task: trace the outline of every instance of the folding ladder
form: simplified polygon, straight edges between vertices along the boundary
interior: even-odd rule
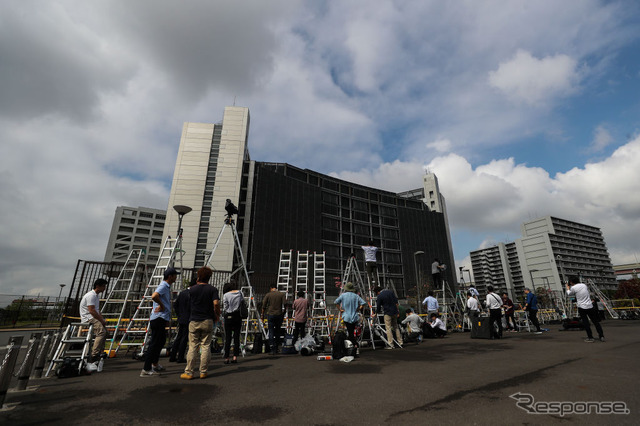
[[[118,351],[121,346],[140,346],[140,354],[143,353],[149,337],[149,323],[151,314],[153,307],[153,300],[150,298],[164,279],[164,273],[167,268],[173,266],[177,254],[179,253],[182,259],[183,252],[181,248],[182,242],[182,234],[176,238],[167,237],[160,252],[158,260],[151,277],[146,287],[145,292],[134,314],[128,324],[127,328],[115,350]]]
[[[587,279],[588,286],[590,289],[603,304],[606,309],[613,319],[619,319],[618,313],[614,310],[611,302],[609,298],[605,296],[599,288],[595,284],[592,279]]]
[[[133,303],[136,296],[140,297],[141,294],[132,293],[132,289],[135,284],[142,282],[146,282],[146,268],[143,261],[146,254],[144,249],[133,249],[129,254],[127,259],[115,283],[112,287],[108,296],[101,307],[100,312],[107,322],[107,331],[112,333],[108,350],[109,355],[115,345],[122,327],[123,317],[127,309]]]
[[[82,372],[83,367],[90,361],[91,352],[93,340],[93,325],[89,323],[76,322],[68,325],[53,356],[45,376],[48,377],[55,364],[63,362],[65,358],[79,359],[78,368],[78,375]]]
[[[291,284],[292,254],[292,250],[286,252],[280,249],[280,257],[278,271],[277,291],[285,294],[285,300],[290,300]],[[283,327],[285,330],[292,331],[293,326],[289,326],[289,320],[288,310],[285,309],[283,323]]]
[[[330,337],[330,330],[328,312],[326,305],[325,266],[325,252],[320,253],[314,252],[313,287],[313,300],[312,311],[311,334],[320,337]]]

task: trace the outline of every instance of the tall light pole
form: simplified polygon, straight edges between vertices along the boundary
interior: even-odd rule
[[[533,276],[533,272],[537,272],[539,270],[535,269],[530,269],[529,271],[532,283],[532,288],[534,295],[535,293],[535,284]]]
[[[561,282],[560,288],[562,289],[566,281],[565,279],[564,268],[563,264],[562,263],[562,257],[561,255],[557,255],[556,259],[558,264],[560,268]]]
[[[182,235],[183,231],[181,226],[182,222],[183,216],[192,211],[192,208],[188,206],[184,205],[174,205],[173,207],[176,212],[177,212],[179,216],[178,231],[177,229],[176,239],[179,239]],[[170,265],[168,266],[174,266],[172,265],[174,264]]]
[[[418,313],[421,314],[421,309],[422,303],[420,291],[420,282],[419,278],[418,269],[417,256],[420,255],[424,255],[424,251],[418,251],[414,252],[414,262],[416,281],[416,289],[417,305]]]
[[[66,285],[67,284],[59,284],[60,288],[60,290],[58,298],[58,302],[60,301],[61,293],[63,289]]]

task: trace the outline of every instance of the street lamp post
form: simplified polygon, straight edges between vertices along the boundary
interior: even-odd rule
[[[422,304],[420,290],[420,281],[418,271],[417,255],[424,255],[424,251],[417,251],[415,252],[414,253],[414,263],[416,282],[416,291],[417,305],[418,313],[421,314],[421,306]]]
[[[533,276],[533,272],[537,272],[539,270],[535,269],[530,269],[532,270],[529,270],[530,275],[532,284],[532,288],[534,295],[535,293],[535,284]]]
[[[60,288],[60,290],[58,298],[58,302],[60,301],[61,293],[63,289],[66,285],[67,284],[59,284]]]
[[[562,288],[565,283],[566,283],[564,271],[564,267],[562,263],[562,257],[561,255],[557,255],[556,259],[559,266],[560,267],[561,283],[560,287]]]
[[[59,284],[60,288],[59,295],[57,301],[60,307],[60,313],[62,313],[63,308],[63,304],[60,300],[62,291],[66,284]]]

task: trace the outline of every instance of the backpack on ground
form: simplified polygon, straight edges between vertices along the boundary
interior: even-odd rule
[[[65,357],[60,365],[56,371],[57,378],[64,378],[75,377],[79,375],[80,359],[77,358]]]
[[[341,331],[336,332],[332,341],[332,355],[333,359],[338,360],[345,356],[346,356],[345,343],[347,339],[347,335],[344,331],[340,330]]]

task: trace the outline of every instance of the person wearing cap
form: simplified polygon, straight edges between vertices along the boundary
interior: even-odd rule
[[[347,336],[354,346],[357,346],[357,340],[354,333],[356,325],[359,323],[360,318],[359,313],[363,308],[366,303],[359,295],[355,293],[355,288],[353,283],[349,282],[344,286],[342,294],[334,301],[341,313],[343,322],[347,330]]]
[[[139,376],[144,377],[159,376],[164,367],[159,364],[159,357],[166,340],[166,328],[167,324],[171,319],[171,286],[177,279],[178,271],[172,267],[168,267],[164,272],[164,279],[156,288],[151,297],[153,302],[152,311],[150,316],[149,329],[151,336],[145,359],[144,367]]]

